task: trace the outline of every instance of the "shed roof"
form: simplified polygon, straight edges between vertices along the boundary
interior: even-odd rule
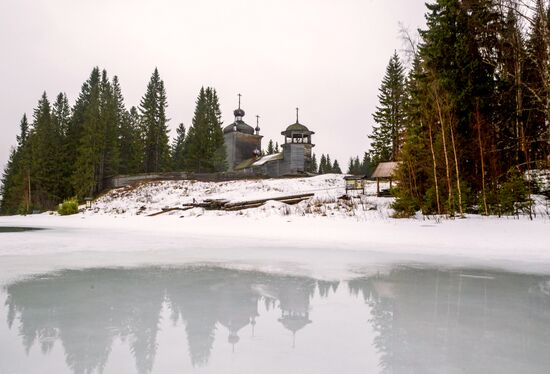
[[[371,177],[374,178],[389,178],[394,177],[396,171],[399,164],[398,162],[380,162]]]

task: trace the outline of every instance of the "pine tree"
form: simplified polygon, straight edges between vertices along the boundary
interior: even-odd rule
[[[377,126],[373,126],[373,132],[370,137],[371,141],[371,152],[377,162],[393,161],[397,160],[398,153],[402,142],[403,124],[404,69],[400,60],[395,51],[386,69],[386,73],[383,79],[378,97],[379,101],[379,105],[373,116]]]
[[[279,146],[278,142],[275,143],[274,153],[280,153]]]
[[[157,68],[155,68],[147,87],[147,91],[141,100],[140,107],[142,118],[141,122],[144,129],[144,145],[145,149],[144,158],[144,172],[156,172],[168,170],[170,161],[168,131],[167,124],[168,120],[166,117],[167,99],[163,81],[161,79]]]
[[[327,152],[326,159],[326,164],[324,169],[324,173],[332,173],[333,171],[333,166],[332,162],[328,153]]]
[[[181,123],[176,130],[176,137],[173,142],[172,147],[172,169],[175,171],[183,171],[185,168],[185,158],[184,149],[186,138],[186,129],[183,123]]]

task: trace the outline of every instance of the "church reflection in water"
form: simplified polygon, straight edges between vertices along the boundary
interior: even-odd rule
[[[227,331],[227,343],[235,347],[247,326],[252,335],[260,311],[277,311],[278,325],[294,334],[305,328],[315,328],[315,320],[310,314],[314,308],[310,304],[316,294],[321,298],[332,297],[339,289],[340,301],[363,296],[365,303],[363,320],[344,322],[371,325],[375,334],[372,348],[379,356],[381,373],[461,372],[544,372],[550,365],[550,285],[548,277],[494,272],[426,269],[398,267],[386,273],[352,280],[342,287],[336,282],[321,281],[306,277],[286,276],[205,266],[168,269],[164,268],[74,270],[22,280],[5,287],[8,326],[17,329],[27,352],[35,343],[47,354],[57,341],[61,342],[67,364],[74,373],[102,372],[116,338],[128,342],[139,373],[151,373],[155,359],[162,311],[166,307],[174,324],[184,323],[191,363],[196,367],[207,365],[213,350],[216,332]],[[333,321],[347,320],[345,315],[330,315]]]
[[[280,308],[280,323],[294,334],[311,322],[309,318],[310,300],[314,294],[318,282],[321,296],[328,296],[327,287],[337,287],[338,282],[319,282],[307,277],[278,276],[257,272],[241,271],[208,267],[191,267],[171,269],[150,268],[144,269],[114,269],[72,270],[53,275],[40,276],[6,286],[8,315],[7,320],[10,329],[17,318],[24,347],[28,352],[35,343],[39,344],[43,353],[48,353],[59,339],[65,351],[67,365],[76,373],[103,372],[114,340],[118,338],[128,341],[139,373],[151,373],[156,353],[161,313],[164,302],[168,306],[173,324],[183,321],[186,330],[190,357],[193,366],[204,366],[208,362],[214,342],[217,326],[224,326],[228,332],[228,343],[234,346],[239,342],[239,331],[249,325],[254,328],[259,303],[263,302],[267,308]]]

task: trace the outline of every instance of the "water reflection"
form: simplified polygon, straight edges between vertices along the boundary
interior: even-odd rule
[[[358,279],[348,282],[352,295],[362,294],[366,302],[371,307],[369,322],[376,331],[375,346],[381,355],[380,362],[383,373],[422,373],[426,372],[477,373],[546,373],[550,367],[550,284],[547,277],[465,270],[459,271],[443,271],[406,268],[397,268],[388,274]]]
[[[333,338],[338,324],[370,325],[374,331],[374,340],[369,345],[378,355],[378,369],[384,373],[423,373],[427,372],[488,373],[545,372],[550,365],[550,277],[467,270],[444,270],[397,267],[387,273],[355,279],[342,286],[339,282],[320,281],[308,277],[282,276],[251,271],[241,271],[210,267],[171,268],[70,270],[36,277],[5,286],[8,327],[17,330],[27,353],[36,343],[46,355],[58,340],[62,345],[67,366],[75,373],[104,372],[116,338],[128,342],[138,373],[152,373],[159,346],[158,342],[163,308],[167,308],[173,325],[184,324],[189,358],[194,367],[208,367],[219,328],[233,351],[238,344],[246,327],[253,334],[260,313],[276,312],[276,324],[294,335],[312,328],[320,345]],[[320,308],[312,301],[323,299],[343,306],[338,314],[313,313]],[[343,359],[358,362],[355,371],[361,371],[360,363],[344,349],[336,353]],[[344,313],[358,307],[363,318],[350,319]],[[328,331],[316,331],[320,328],[322,319],[336,326]],[[354,342],[366,338],[353,333],[340,339]],[[277,361],[275,353],[282,347],[273,346],[271,360]],[[304,357],[304,361],[322,361],[323,357]],[[352,303],[362,297],[366,303]],[[339,342],[331,342],[330,347],[338,346]]]
[[[65,350],[67,365],[76,373],[102,372],[107,361],[114,339],[118,337],[128,341],[139,373],[150,373],[155,359],[160,313],[165,300],[170,309],[172,322],[176,325],[180,319],[185,323],[189,352],[193,366],[203,366],[207,364],[214,344],[214,334],[218,324],[225,327],[228,332],[228,343],[234,346],[239,342],[239,331],[248,325],[254,325],[258,312],[258,304],[262,299],[268,307],[280,307],[282,325],[295,333],[309,323],[309,302],[315,291],[316,281],[305,277],[283,277],[254,272],[237,271],[220,268],[201,267],[177,269],[99,269],[80,271],[67,271],[54,275],[38,277],[6,286],[7,321],[10,329],[17,317],[20,323],[19,332],[27,353],[35,343],[40,344],[43,353],[48,353],[56,340],[60,340]]]

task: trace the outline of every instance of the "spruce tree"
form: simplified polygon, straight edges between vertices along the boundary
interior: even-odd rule
[[[172,169],[175,171],[183,171],[185,168],[185,158],[184,149],[186,138],[186,129],[183,123],[181,123],[176,130],[176,137],[172,145]]]
[[[311,173],[318,173],[318,165],[317,158],[315,153],[313,153],[309,169],[308,171]]]
[[[365,176],[370,177],[373,172],[374,172],[374,166],[369,152],[365,152],[364,155],[363,159],[361,163],[360,171],[360,174]]]
[[[112,82],[109,81],[106,70],[102,71],[102,90],[101,107],[102,125],[105,132],[104,136],[105,140],[103,161],[104,163],[101,178],[111,177],[118,174],[120,170],[120,159],[122,150],[120,146],[121,135],[121,131],[126,114],[121,88],[117,76],[113,77]]]
[[[318,174],[324,174],[328,172],[327,169],[327,160],[325,154],[322,154],[320,159],[319,166]]]
[[[101,153],[98,174],[98,180],[100,190],[103,178],[113,176],[118,173],[119,151],[118,144],[119,126],[117,115],[117,103],[114,96],[114,92],[106,71],[103,69],[100,86],[100,106],[99,129],[101,132],[102,144],[100,144]]]
[[[101,166],[105,141],[104,137],[105,133],[101,119],[101,75],[98,67],[93,69],[89,79],[83,85],[82,90],[76,103],[74,111],[72,128],[70,132],[69,139],[76,135],[77,139],[76,153],[74,164],[74,170],[71,180],[75,194],[80,198],[92,196],[100,190]],[[72,144],[75,139],[70,139]]]
[[[73,166],[70,161],[69,157],[71,152],[69,148],[71,146],[68,141],[68,135],[71,124],[72,117],[71,109],[66,94],[62,93],[59,93],[53,106],[52,111],[52,118],[54,130],[57,134],[58,139],[60,143],[59,152],[59,164],[60,172],[62,176],[60,182],[60,198],[64,199],[72,195],[72,186],[70,182],[70,178],[73,170]]]
[[[214,172],[225,171],[227,167],[225,159],[226,154],[223,136],[221,117],[217,95],[215,90],[209,87],[204,90],[204,86],[200,91],[197,100],[192,125],[189,129],[184,153],[185,156],[186,170],[197,172]]]
[[[0,215],[5,215],[29,212],[30,206],[28,182],[28,168],[29,166],[27,141],[29,134],[29,125],[25,113],[20,121],[20,132],[17,138],[17,146],[12,149],[7,163],[3,172],[0,184]]]
[[[140,109],[142,117],[141,121],[144,129],[144,172],[154,172],[165,171],[169,169],[170,158],[168,132],[166,113],[167,103],[166,93],[163,82],[160,77],[158,69],[155,69],[148,84],[146,94],[142,97],[139,109]]]
[[[354,161],[353,157],[351,157],[348,162],[348,169],[347,173],[349,174],[353,174],[353,161]]]
[[[120,139],[119,143],[120,149],[120,161],[119,172],[122,174],[133,174],[143,172],[143,160],[144,150],[141,121],[141,118],[136,107],[131,107],[129,111],[124,114],[120,129]]]
[[[61,137],[65,137],[67,134],[71,119],[71,109],[67,97],[65,93],[59,93],[53,106],[52,111],[52,118],[54,122],[54,126],[58,132]]]
[[[271,155],[275,153],[275,151],[274,144],[272,139],[270,139],[268,143],[267,150],[266,149],[266,154]]]
[[[61,151],[62,139],[58,129],[56,129],[52,114],[52,108],[45,92],[44,92],[34,112],[32,131],[29,137],[30,151],[30,182],[32,193],[32,206],[41,210],[51,208],[61,201],[63,197],[63,160]]]
[[[334,160],[334,162],[331,169],[331,173],[342,174],[342,171],[337,160]]]
[[[397,160],[397,156],[401,145],[403,130],[403,119],[404,115],[403,110],[404,86],[404,69],[400,60],[395,51],[388,64],[378,95],[379,105],[373,117],[377,125],[373,126],[373,132],[370,137],[371,141],[371,152],[377,162],[393,161]]]
[[[210,157],[209,162],[211,166],[211,171],[216,172],[222,172],[227,170],[226,151],[222,127],[223,123],[221,117],[222,117],[219,105],[219,100],[215,89],[209,87],[206,89],[207,109],[208,132],[209,138],[209,149]]]

